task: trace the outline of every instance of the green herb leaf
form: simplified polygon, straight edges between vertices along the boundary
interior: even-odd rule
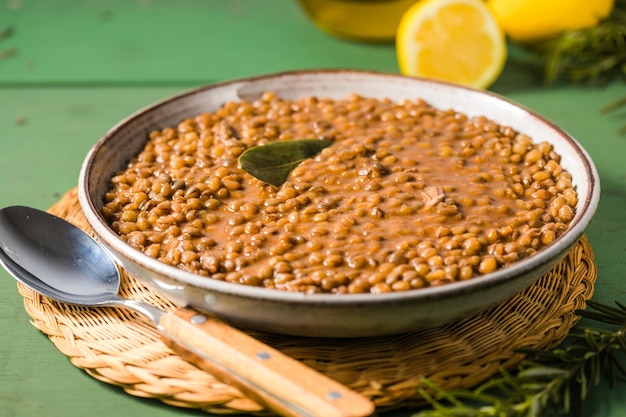
[[[545,80],[549,83],[561,80],[592,85],[604,85],[613,79],[626,76],[626,0],[616,0],[615,5],[610,15],[603,19],[595,26],[578,29],[570,29],[548,39],[526,46],[538,59],[543,68]]]
[[[626,350],[626,305],[617,302],[615,307],[588,301],[588,306],[592,311],[585,311],[586,318],[595,319],[596,314],[601,322],[618,325],[616,329],[598,329],[581,326],[576,332],[569,334],[563,346],[548,350],[517,350],[534,358],[523,360],[516,371],[508,372],[504,369],[497,375],[473,389],[462,389],[446,390],[427,380],[423,381],[424,387],[417,390],[432,408],[421,410],[411,417],[475,417],[498,416],[516,417],[545,416],[580,415],[589,392],[604,379],[611,383],[621,383],[626,375],[626,366],[624,362]]]
[[[311,139],[298,139],[300,140],[279,141],[251,148],[242,153],[239,158],[239,163],[242,168],[249,173],[260,180],[273,185],[278,186],[282,185],[287,179],[292,170],[305,160],[316,155],[323,149],[335,143],[331,140]]]

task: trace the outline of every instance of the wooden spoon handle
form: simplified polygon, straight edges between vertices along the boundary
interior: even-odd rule
[[[231,383],[252,397],[262,402],[280,415],[296,417],[362,417],[371,415],[375,409],[374,404],[368,399],[352,390],[272,348],[256,339],[232,327],[217,319],[190,309],[183,308],[171,313],[164,314],[158,325],[166,343],[182,357],[223,380]]]

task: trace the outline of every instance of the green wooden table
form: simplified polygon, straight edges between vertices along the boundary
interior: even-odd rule
[[[292,0],[247,0],[213,1],[204,0],[68,1],[6,0],[0,4],[0,32],[11,26],[13,34],[0,41],[0,91],[0,207],[18,204],[46,209],[76,184],[81,161],[92,144],[117,121],[145,105],[192,87],[227,79],[286,70],[320,68],[350,68],[398,72],[393,46],[356,44],[333,39],[315,29]],[[521,61],[511,58],[493,90],[539,112],[571,133],[587,149],[598,166],[602,183],[602,200],[596,217],[587,233],[595,252],[599,273],[594,300],[609,303],[616,299],[626,303],[626,136],[617,132],[626,122],[626,110],[602,115],[599,110],[606,104],[626,94],[626,86],[616,82],[602,89],[563,85],[547,87]],[[38,331],[31,326],[13,280],[2,270],[0,274],[0,417],[70,417],[207,415],[129,396],[117,388],[96,381],[74,366]],[[587,417],[619,417],[626,415],[625,382],[611,390],[604,385],[592,392]],[[407,417],[413,410],[388,412],[389,417]]]

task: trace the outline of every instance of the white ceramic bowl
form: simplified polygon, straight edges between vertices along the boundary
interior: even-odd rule
[[[331,70],[284,73],[220,83],[199,88],[167,99],[135,113],[115,126],[92,147],[82,166],[79,182],[79,200],[85,215],[96,236],[128,272],[170,300],[212,313],[234,324],[255,329],[286,334],[322,337],[355,337],[391,334],[433,327],[464,317],[500,302],[529,286],[561,260],[583,234],[595,213],[598,204],[600,188],[597,171],[585,150],[568,134],[537,114],[497,95],[438,82],[395,75],[355,71]],[[550,142],[562,157],[562,166],[570,172],[579,197],[576,214],[568,230],[553,243],[532,256],[504,269],[466,281],[411,291],[373,295],[369,294],[338,295],[294,293],[247,286],[208,279],[160,262],[127,245],[107,224],[100,212],[110,178],[144,147],[149,131],[177,124],[185,118],[207,111],[214,111],[227,101],[258,98],[265,91],[273,91],[284,98],[293,99],[308,95],[342,98],[351,93],[394,100],[422,98],[437,108],[452,109],[469,115],[483,115],[501,124],[509,126],[536,139]]]

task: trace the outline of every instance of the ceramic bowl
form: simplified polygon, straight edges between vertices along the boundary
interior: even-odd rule
[[[529,286],[561,260],[582,236],[596,212],[600,189],[597,171],[590,157],[577,141],[564,131],[536,113],[497,95],[439,82],[396,75],[356,71],[328,70],[283,73],[224,82],[198,88],[164,100],[137,112],[110,129],[93,147],[84,160],[79,179],[79,198],[82,209],[97,238],[130,274],[170,300],[211,313],[238,326],[277,333],[318,337],[350,337],[377,336],[411,331],[438,326],[464,317],[503,301]],[[100,212],[110,179],[119,170],[144,146],[150,131],[174,125],[186,118],[204,112],[214,111],[227,101],[246,99],[254,100],[267,91],[273,91],[284,98],[293,99],[308,95],[342,98],[351,93],[394,100],[422,98],[437,108],[452,109],[470,116],[482,115],[535,138],[550,142],[562,157],[562,166],[570,172],[579,197],[576,214],[568,230],[549,246],[509,267],[470,280],[405,292],[343,295],[294,293],[223,282],[196,275],[162,263],[127,245],[107,224]]]

